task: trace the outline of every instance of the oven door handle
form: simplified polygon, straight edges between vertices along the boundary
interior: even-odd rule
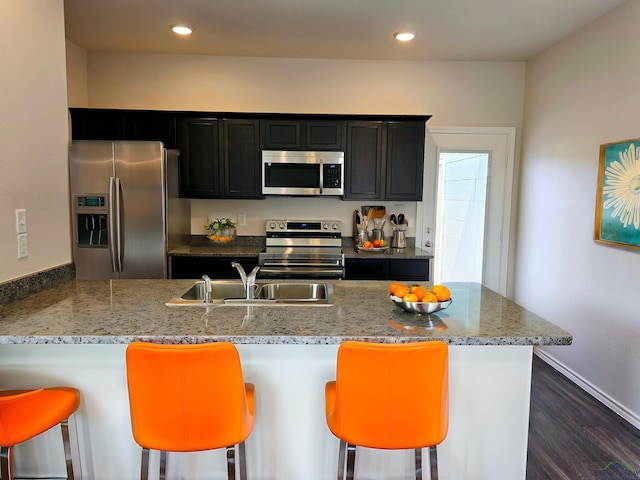
[[[323,263],[303,261],[299,262],[288,260],[290,261],[264,261],[262,266],[269,267],[312,267],[335,266],[342,266],[343,264],[342,260],[337,260],[329,262],[321,262]]]
[[[290,275],[294,274],[298,277],[308,278],[319,277],[344,278],[344,269],[312,268],[261,268],[260,273],[262,277],[281,277],[285,275]]]

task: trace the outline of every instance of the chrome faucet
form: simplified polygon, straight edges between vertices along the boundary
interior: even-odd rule
[[[211,281],[209,276],[205,274],[205,275],[202,276],[202,280],[204,280],[205,284],[205,292],[204,303],[211,303],[212,299],[211,297],[212,295],[212,290]]]
[[[240,263],[236,262],[231,262],[231,265],[237,269],[240,275],[245,291],[245,299],[255,299],[255,293],[256,277],[260,267],[256,266],[247,276],[244,269]]]

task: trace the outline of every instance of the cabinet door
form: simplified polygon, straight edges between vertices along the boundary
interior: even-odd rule
[[[425,281],[429,281],[429,259],[422,258],[418,259],[393,259],[389,260],[389,275],[388,279],[395,280],[404,280]]]
[[[127,140],[141,140],[162,141],[166,148],[177,148],[178,144],[177,137],[177,120],[175,114],[164,112],[127,112],[124,120],[125,128],[125,135]]]
[[[186,118],[181,121],[181,155],[180,160],[181,182],[181,196],[192,198],[215,198],[220,196],[220,184],[219,145],[219,120],[210,118]]]
[[[383,280],[389,278],[389,263],[387,259],[355,258],[347,258],[345,261],[345,280],[355,280]]]
[[[305,122],[305,148],[309,150],[335,150],[340,151],[344,149],[343,138],[343,133],[345,122],[339,121],[312,121],[310,120]]]
[[[388,122],[387,126],[385,200],[409,200],[422,201],[425,126],[424,122]]]
[[[224,134],[223,138],[224,150],[223,166],[224,172],[224,187],[223,196],[229,198],[262,198],[261,189],[261,163],[259,143],[259,120],[225,119],[223,122]]]
[[[264,136],[262,144],[264,149],[279,150],[300,150],[302,147],[302,122],[299,120],[263,120],[263,128]]]
[[[70,109],[71,119],[71,138],[75,140],[125,140],[124,121],[124,114],[120,111],[83,109]]]
[[[344,199],[381,199],[383,185],[382,176],[383,172],[382,165],[384,158],[382,154],[385,141],[385,134],[384,123],[380,121],[349,121],[346,126],[347,130],[347,145],[345,157],[346,169],[345,190]]]
[[[240,280],[238,272],[235,268],[231,266],[231,261],[236,261],[240,263],[247,272],[249,272],[258,265],[258,258],[249,258],[223,257],[204,257],[182,256],[170,256],[170,279],[199,279],[206,274],[213,279],[233,279]]]

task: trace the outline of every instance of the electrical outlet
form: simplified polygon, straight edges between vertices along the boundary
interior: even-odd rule
[[[24,258],[28,256],[28,237],[26,233],[25,233],[17,235],[18,241],[18,258]]]
[[[246,226],[246,214],[239,214],[238,217],[238,225],[241,226]]]
[[[22,234],[27,233],[26,209],[16,209],[15,214],[16,212],[16,230],[17,234]]]

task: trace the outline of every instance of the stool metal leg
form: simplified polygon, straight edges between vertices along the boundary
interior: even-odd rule
[[[238,445],[239,455],[240,480],[246,480],[247,476],[246,471],[246,459],[245,446],[245,442],[243,441]]]
[[[437,450],[436,446],[431,446],[433,447],[429,447],[429,451],[430,473],[430,480],[438,480],[437,454]]]
[[[71,450],[68,422],[68,417],[60,423],[63,442],[65,457],[66,467],[68,480],[74,480],[73,460]]]
[[[344,480],[345,470],[346,465],[345,464],[346,442],[341,439],[340,441],[339,450],[338,467],[338,471],[337,480]]]
[[[159,476],[159,480],[165,480],[166,476],[167,451],[160,451],[160,455]]]
[[[347,465],[346,480],[353,480],[354,476],[355,465],[356,447],[357,446],[347,443]]]
[[[416,480],[422,480],[422,449],[420,448],[416,448],[415,451],[415,476]]]
[[[227,462],[228,480],[235,480],[235,445],[226,447],[227,458]]]
[[[12,478],[12,463],[11,459],[12,451],[12,447],[2,446],[0,449],[0,479],[4,480],[8,480]]]
[[[140,480],[148,480],[149,458],[149,449],[145,448],[142,448],[141,465],[141,471]]]

